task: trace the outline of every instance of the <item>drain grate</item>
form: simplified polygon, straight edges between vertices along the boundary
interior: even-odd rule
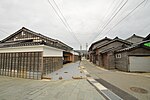
[[[88,74],[86,76],[88,77],[92,77]]]
[[[136,87],[130,87],[130,91],[131,90],[134,92],[146,94],[144,93],[148,93],[148,91],[142,88]]]

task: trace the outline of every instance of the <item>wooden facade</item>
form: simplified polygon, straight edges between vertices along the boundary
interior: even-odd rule
[[[70,52],[63,51],[63,57],[64,61],[63,62],[64,64],[67,63],[79,61],[81,58],[80,59],[80,54],[79,53],[74,51]]]
[[[150,34],[145,38],[137,36],[135,34],[126,40],[119,39],[118,37],[115,38],[111,40],[104,43],[101,42],[105,40],[103,39],[101,40],[91,45],[91,46],[89,49],[90,61],[91,61],[95,64],[105,68],[108,69],[116,69],[124,71],[135,71],[148,72],[150,71],[149,64],[149,60],[148,62],[150,55]],[[142,61],[144,62],[145,60],[145,63],[142,63]],[[98,45],[95,45],[96,44]]]
[[[36,79],[41,79],[42,70],[41,66],[42,68],[42,52],[20,52],[16,53],[16,52],[14,53],[0,53],[0,75],[15,77],[23,78]]]
[[[49,74],[54,71],[58,70],[58,69],[62,68],[63,64],[63,51],[69,51],[73,49],[62,42],[54,39],[52,39],[43,35],[32,31],[28,29],[23,27],[23,28],[19,30],[13,34],[4,39],[0,42],[0,75],[8,76],[13,77],[25,78],[34,79],[42,79],[43,76]]]
[[[63,66],[63,62],[62,57],[44,57],[43,60],[43,69],[44,67],[43,71],[43,75],[45,75],[50,74],[50,73],[55,71],[63,67],[62,64]]]
[[[139,65],[140,70],[136,70],[135,69],[135,73],[136,71],[143,72],[150,72],[150,69],[149,64],[147,66],[146,63],[149,63],[150,60],[150,48],[149,46],[145,46],[144,43],[150,43],[150,40],[144,40],[146,41],[142,41],[142,42],[127,48],[122,49],[115,52],[115,64],[117,69],[120,70],[125,71],[133,71],[131,70],[130,70],[131,64],[131,63],[138,64],[138,65],[137,66]],[[136,60],[133,62],[132,63],[130,57],[134,57],[134,59],[139,58],[143,58],[141,59],[139,59],[141,60],[137,62]],[[149,60],[145,63],[141,61],[145,60],[146,58],[147,59]],[[120,55],[120,57],[117,57],[117,55]],[[145,67],[147,67],[146,71],[145,68]],[[144,57],[145,59],[143,59]],[[141,63],[139,64],[137,63]],[[136,66],[134,67],[136,68]],[[138,66],[137,68],[138,69]]]
[[[106,43],[112,40],[112,39],[105,37],[105,38],[96,42],[91,45],[88,52],[89,54],[89,58],[90,62],[94,62],[92,63],[99,65],[99,56],[98,47],[101,46]]]

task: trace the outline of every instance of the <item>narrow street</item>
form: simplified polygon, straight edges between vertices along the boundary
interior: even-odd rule
[[[80,73],[79,66],[79,61],[75,62],[77,63],[69,63],[64,65],[63,68],[60,69],[51,73],[52,74],[48,74],[47,76],[53,78],[50,80],[59,80],[60,77],[65,80],[69,80],[74,78],[72,77],[76,78],[80,78],[81,77],[85,79],[86,77],[87,76],[83,73]]]
[[[79,62],[75,62],[77,63],[73,63],[65,64],[63,68],[54,72],[53,73],[49,75],[52,79],[51,80],[45,79],[41,80],[25,79],[13,77],[4,76],[0,76],[0,100],[104,100],[106,99],[85,79],[73,79],[72,76],[81,76],[85,77],[84,73],[80,73],[80,71],[78,67],[79,66]],[[59,80],[59,76],[63,77],[61,78],[63,79]],[[57,72],[57,76],[56,74]]]
[[[24,79],[12,77],[2,76],[0,76],[0,100],[32,100],[83,100],[104,100],[105,98],[97,91],[95,87],[90,84],[86,79],[73,79],[72,76],[80,76],[85,77],[85,73],[80,73],[79,65],[79,62],[75,62],[77,63],[72,63],[64,65],[65,66],[61,69],[56,71],[51,74],[47,75],[53,79],[49,80],[44,80],[46,79],[40,80]],[[108,70],[98,67],[94,65],[90,62],[86,60],[82,60],[82,61],[80,65],[86,67],[84,68],[89,74],[88,78],[89,77],[93,78],[98,82],[120,97],[125,100],[149,100],[150,98],[150,87],[149,85],[150,81],[150,77],[146,76],[142,74],[136,74],[132,73],[122,72],[115,70]],[[135,91],[136,92],[132,91],[133,86],[134,87],[145,89],[143,90],[134,89]],[[59,76],[63,77],[60,81]]]
[[[94,78],[95,80],[99,82],[104,86],[122,98],[126,100],[138,100],[136,99],[143,100],[149,100],[150,98],[150,77],[149,77],[142,75],[139,74],[139,75],[132,73],[122,72],[114,70],[108,70],[98,67],[94,65],[88,61],[87,60],[83,60],[81,64],[83,66],[87,68],[85,69],[89,72],[90,76]],[[132,88],[135,87],[134,91],[132,91]],[[139,90],[142,89],[144,90]]]

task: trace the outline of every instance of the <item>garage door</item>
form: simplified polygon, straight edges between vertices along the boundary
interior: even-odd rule
[[[146,72],[150,72],[150,56],[141,56],[143,57],[139,56],[129,56],[129,71],[135,71]]]

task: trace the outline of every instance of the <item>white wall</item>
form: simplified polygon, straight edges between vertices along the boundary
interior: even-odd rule
[[[43,56],[46,57],[54,56],[55,57],[63,57],[63,50],[61,50],[56,48],[45,46],[43,48]]]
[[[11,53],[16,52],[43,52],[43,56],[48,57],[52,56],[57,57],[57,56],[62,57],[63,57],[63,50],[51,47],[43,45],[39,45],[35,46],[26,46],[14,47],[0,48],[0,53],[9,53],[13,52]]]
[[[72,51],[70,52],[74,55],[79,55],[79,53],[74,51]]]
[[[0,53],[4,53],[17,52],[32,52],[43,51],[43,46],[41,45],[39,46],[26,46],[14,47],[0,48]]]

